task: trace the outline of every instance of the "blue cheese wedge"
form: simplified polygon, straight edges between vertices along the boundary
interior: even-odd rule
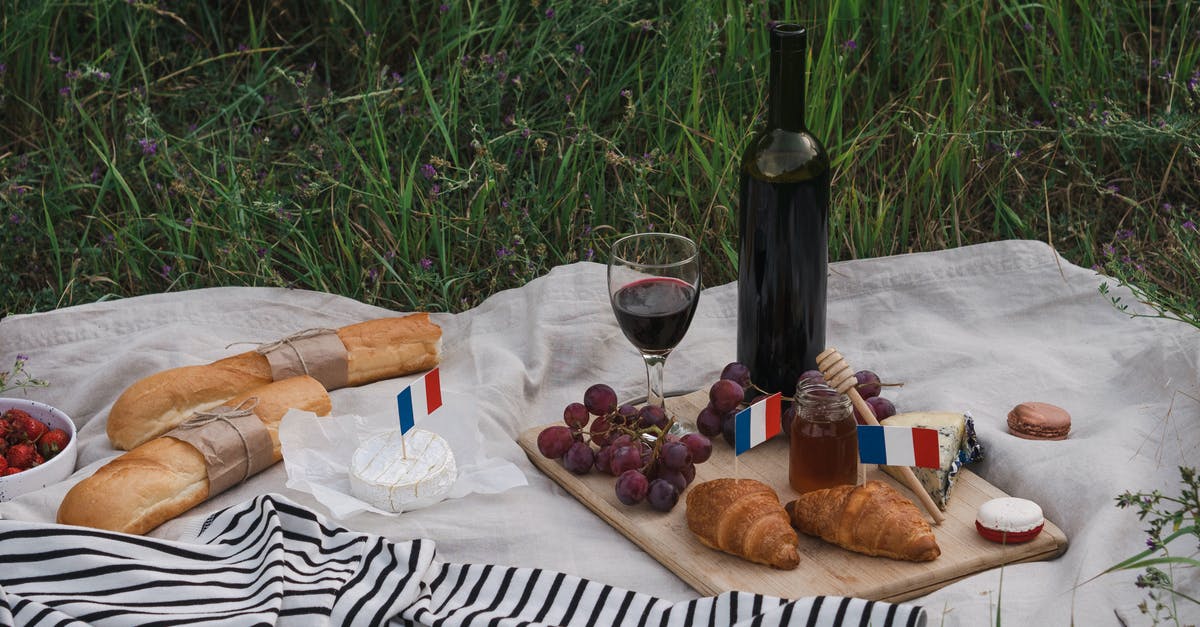
[[[930,428],[938,430],[941,468],[937,469],[913,467],[913,472],[936,504],[943,511],[947,509],[953,486],[962,465],[983,459],[983,450],[976,436],[972,418],[969,413],[943,412],[910,412],[895,415],[881,421],[882,425]],[[883,471],[902,481],[898,467],[880,466]]]
[[[396,513],[429,505],[441,501],[457,479],[456,461],[448,443],[440,435],[415,427],[402,436],[398,429],[369,438],[354,452],[350,467],[350,482],[352,495],[380,509]]]

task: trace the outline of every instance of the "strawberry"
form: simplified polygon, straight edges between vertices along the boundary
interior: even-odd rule
[[[0,472],[0,476],[4,476],[13,475],[18,473],[22,471],[22,468],[12,467],[11,466],[6,468],[3,472]]]
[[[6,460],[9,467],[16,467],[22,469],[30,468],[40,464],[42,460],[42,456],[37,451],[33,445],[25,443],[11,445],[6,454]]]
[[[49,459],[53,457],[66,447],[69,442],[69,435],[66,431],[56,428],[48,431],[41,436],[37,441],[36,447],[38,451],[45,459]]]
[[[0,475],[1,477],[6,469],[7,471],[8,466],[6,458],[0,455]]]
[[[10,410],[9,414],[13,413],[17,414],[14,420],[14,431],[19,437],[23,438],[23,442],[31,443],[37,441],[48,429],[47,425],[29,415],[28,413],[20,410]]]

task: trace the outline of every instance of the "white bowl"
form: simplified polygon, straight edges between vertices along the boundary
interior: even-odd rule
[[[6,501],[64,480],[74,472],[78,453],[76,428],[72,420],[61,410],[37,401],[14,398],[0,398],[0,414],[10,409],[19,409],[25,411],[51,428],[61,428],[69,434],[69,441],[67,446],[51,459],[40,465],[15,474],[0,477],[0,502]]]

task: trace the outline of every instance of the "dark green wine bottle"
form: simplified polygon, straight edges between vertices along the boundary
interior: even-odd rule
[[[767,125],[755,134],[743,155],[740,170],[738,320],[737,359],[749,367],[754,381],[768,392],[782,391],[786,397],[793,393],[800,373],[816,367],[816,355],[825,348],[830,162],[822,143],[807,130],[804,122],[807,31],[795,24],[777,24],[770,33],[770,64]]]

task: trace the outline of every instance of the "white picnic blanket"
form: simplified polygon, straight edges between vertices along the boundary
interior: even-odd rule
[[[1134,585],[1135,571],[1093,577],[1146,547],[1142,524],[1131,511],[1115,508],[1115,496],[1126,490],[1179,491],[1177,466],[1200,463],[1200,332],[1179,322],[1131,317],[1114,309],[1097,288],[1106,278],[1071,264],[1037,241],[1006,241],[942,251],[831,264],[828,341],[856,368],[869,368],[905,386],[886,392],[901,410],[970,410],[989,457],[973,471],[1009,494],[1035,500],[1070,539],[1067,554],[1054,561],[1012,565],[975,575],[913,601],[928,608],[932,625],[995,625],[998,611],[1004,624],[1079,625],[1149,624],[1136,608],[1147,596]],[[442,384],[451,393],[471,396],[479,411],[463,419],[475,421],[489,456],[519,467],[529,484],[496,494],[474,494],[396,517],[365,514],[337,523],[396,540],[435,540],[440,558],[455,562],[544,568],[676,601],[697,598],[694,590],[536,470],[513,440],[523,430],[561,418],[562,408],[593,382],[609,383],[623,399],[644,395],[645,377],[640,359],[621,333],[610,309],[602,264],[581,263],[560,267],[521,288],[498,293],[467,313],[434,315],[445,332]],[[63,492],[117,453],[105,438],[105,416],[114,399],[133,381],[164,368],[205,363],[243,349],[224,347],[237,341],[267,341],[307,327],[332,327],[397,313],[329,294],[270,288],[216,288],[90,304],[0,320],[0,365],[24,353],[33,372],[54,385],[27,395],[65,410],[81,428],[80,470],[69,481],[0,505],[0,517],[51,523]],[[707,387],[735,354],[736,284],[705,288],[691,330],[666,364],[666,387],[678,393]],[[151,533],[168,540],[191,536],[207,515],[266,493],[278,493],[320,513],[322,507],[308,494],[287,488],[282,463]],[[1066,407],[1075,419],[1070,439],[1057,442],[1024,441],[1007,434],[1005,416],[1013,404],[1034,399]],[[396,380],[331,392],[335,414],[368,414],[394,410]],[[1200,580],[1195,572],[1181,572],[1176,581],[1195,596]],[[1193,623],[1200,607],[1178,606]]]

